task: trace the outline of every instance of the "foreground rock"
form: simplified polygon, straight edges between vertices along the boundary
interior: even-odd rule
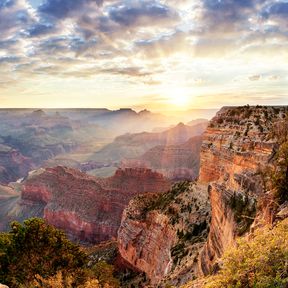
[[[141,271],[145,272],[150,280],[152,285],[168,283],[179,284],[184,281],[191,279],[196,271],[198,251],[204,244],[207,236],[210,210],[207,194],[198,186],[184,182],[176,185],[167,193],[159,195],[148,194],[138,197],[130,202],[128,207],[124,212],[120,228],[118,232],[118,240],[119,250],[122,257],[136,268]],[[183,278],[178,276],[182,274],[186,274]]]

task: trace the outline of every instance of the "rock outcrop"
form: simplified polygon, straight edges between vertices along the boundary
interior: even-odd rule
[[[30,173],[29,177],[23,182],[22,189],[21,205],[25,207],[25,203],[37,203],[43,206],[43,216],[47,221],[50,224],[65,231],[72,238],[91,243],[95,243],[116,237],[120,224],[122,212],[131,198],[140,194],[148,192],[157,193],[167,191],[171,184],[160,174],[147,169],[133,169],[117,170],[114,176],[104,179],[93,177],[74,169],[58,166],[60,167],[41,169]]]
[[[201,187],[186,182],[182,182],[173,187],[168,193],[157,195],[150,194],[138,197],[130,202],[128,207],[124,211],[121,224],[118,233],[118,243],[121,256],[128,262],[137,269],[146,273],[152,285],[165,285],[166,282],[177,285],[190,279],[194,274],[197,267],[197,262],[198,250],[203,246],[207,236],[210,210],[207,193],[203,193]],[[179,277],[180,274],[185,274],[185,277]]]

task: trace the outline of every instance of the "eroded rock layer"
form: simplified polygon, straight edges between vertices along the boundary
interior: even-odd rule
[[[159,195],[147,195],[138,197],[132,200],[123,214],[121,225],[118,232],[118,240],[119,250],[122,257],[136,268],[141,271],[145,272],[150,280],[152,285],[165,285],[166,282],[177,285],[192,278],[197,268],[197,260],[198,250],[203,246],[207,236],[210,213],[209,200],[208,202],[207,193],[203,193],[202,187],[186,182],[182,182],[173,187],[170,192]],[[179,274],[186,275],[179,278]]]
[[[119,169],[113,177],[102,179],[93,177],[74,169],[57,166],[59,167],[42,169],[32,172],[22,185],[22,206],[29,202],[42,204],[44,208],[43,216],[48,222],[56,227],[61,228],[73,238],[94,243],[110,239],[116,236],[120,223],[122,213],[131,198],[142,193],[151,192],[157,193],[167,191],[171,184],[160,174],[151,171],[147,169]]]
[[[203,137],[203,142],[201,152],[201,164],[199,182],[205,185],[209,185],[209,189],[212,211],[212,218],[208,240],[200,256],[200,270],[203,274],[207,274],[217,268],[212,266],[229,246],[233,245],[237,236],[241,236],[248,231],[256,216],[257,203],[268,197],[265,194],[263,172],[275,153],[277,139],[274,138],[271,132],[275,123],[283,119],[287,110],[286,107],[253,107],[246,106],[232,108],[226,107],[222,108],[212,120]],[[267,208],[270,204],[266,202],[265,209],[268,214]],[[272,216],[267,215],[266,221]],[[264,211],[260,212],[263,216]]]

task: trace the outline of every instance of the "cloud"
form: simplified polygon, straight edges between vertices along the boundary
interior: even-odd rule
[[[110,19],[115,22],[126,27],[137,26],[150,26],[162,24],[168,24],[175,21],[179,20],[179,15],[175,10],[168,6],[160,3],[156,1],[144,1],[137,0],[133,1],[129,1],[121,2],[108,8],[109,14]]]
[[[288,17],[288,2],[277,2],[270,4],[262,13],[263,16],[267,18],[274,17],[272,16],[281,17]]]
[[[152,72],[146,71],[141,67],[126,67],[124,68],[113,68],[101,69],[100,71],[101,73],[105,73],[117,75],[117,74],[122,75],[124,75],[132,77],[140,77],[149,76],[153,73]]]
[[[1,41],[5,40],[10,39],[22,29],[25,29],[29,24],[33,23],[33,16],[27,4],[24,0],[0,0],[0,39]]]
[[[101,4],[102,2],[103,1],[91,0],[47,0],[38,8],[38,12],[46,14],[59,19],[65,18],[71,15],[71,13],[76,12],[83,8],[83,6],[87,5],[89,3]]]
[[[220,0],[222,1],[214,0],[203,0],[203,20],[207,26],[208,30],[212,29],[212,31],[214,30],[230,31],[235,29],[236,27],[241,29],[246,28],[247,21],[249,17],[250,12],[254,10],[255,5],[257,1],[249,0]],[[243,26],[238,25],[242,24]]]
[[[1,41],[0,39],[0,50],[9,50],[7,49],[12,50],[10,49],[16,45],[18,41],[15,39],[9,39],[7,40],[3,40]]]
[[[20,59],[19,57],[15,56],[4,56],[0,57],[0,64],[11,63],[17,63]]]
[[[14,5],[15,3],[15,1],[13,0],[1,0],[0,3],[0,9],[7,8],[8,8]]]
[[[178,52],[183,52],[189,48],[189,44],[187,40],[188,34],[182,31],[173,31],[172,33],[160,35],[157,37],[150,39],[143,39],[135,41],[135,50],[146,57],[150,58],[154,58],[168,56]],[[191,45],[190,48],[191,50]]]
[[[51,23],[48,22],[44,23],[36,23],[30,26],[26,31],[26,33],[29,35],[27,36],[33,37],[41,35],[50,33],[51,32],[55,29],[55,26]]]

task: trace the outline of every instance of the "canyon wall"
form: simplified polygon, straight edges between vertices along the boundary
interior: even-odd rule
[[[90,176],[74,169],[58,166],[59,167],[42,169],[30,173],[27,179],[23,182],[22,189],[22,193],[20,206],[25,207],[26,203],[37,203],[43,207],[43,216],[47,221],[50,224],[65,231],[72,238],[87,242],[94,243],[111,239],[112,237],[116,237],[120,222],[122,213],[131,198],[140,194],[148,192],[152,192],[157,193],[167,191],[170,186],[170,182],[161,175],[148,169],[119,169],[113,177],[102,179]]]
[[[235,243],[236,237],[248,232],[251,225],[257,222],[257,210],[262,219],[265,213],[265,221],[271,222],[272,213],[269,209],[269,199],[264,188],[264,178],[263,172],[273,157],[277,144],[271,132],[274,124],[284,118],[286,107],[253,107],[246,106],[234,108],[223,107],[212,120],[203,137],[203,142],[201,152],[201,164],[199,182],[208,186],[212,211],[212,217],[209,236],[204,248],[200,256],[200,274],[207,274],[217,270],[217,261],[226,249]],[[259,211],[260,207],[259,203],[264,201],[268,202],[262,207],[264,211]]]
[[[121,225],[118,232],[118,241],[119,251],[122,257],[134,267],[138,270],[145,272],[149,279],[151,285],[164,285],[168,284],[179,285],[193,278],[198,268],[197,263],[198,251],[204,244],[207,237],[208,229],[208,225],[210,218],[210,208],[207,193],[198,185],[187,182],[180,182],[179,184],[175,184],[168,193],[157,195],[150,194],[133,199],[123,213]]]

